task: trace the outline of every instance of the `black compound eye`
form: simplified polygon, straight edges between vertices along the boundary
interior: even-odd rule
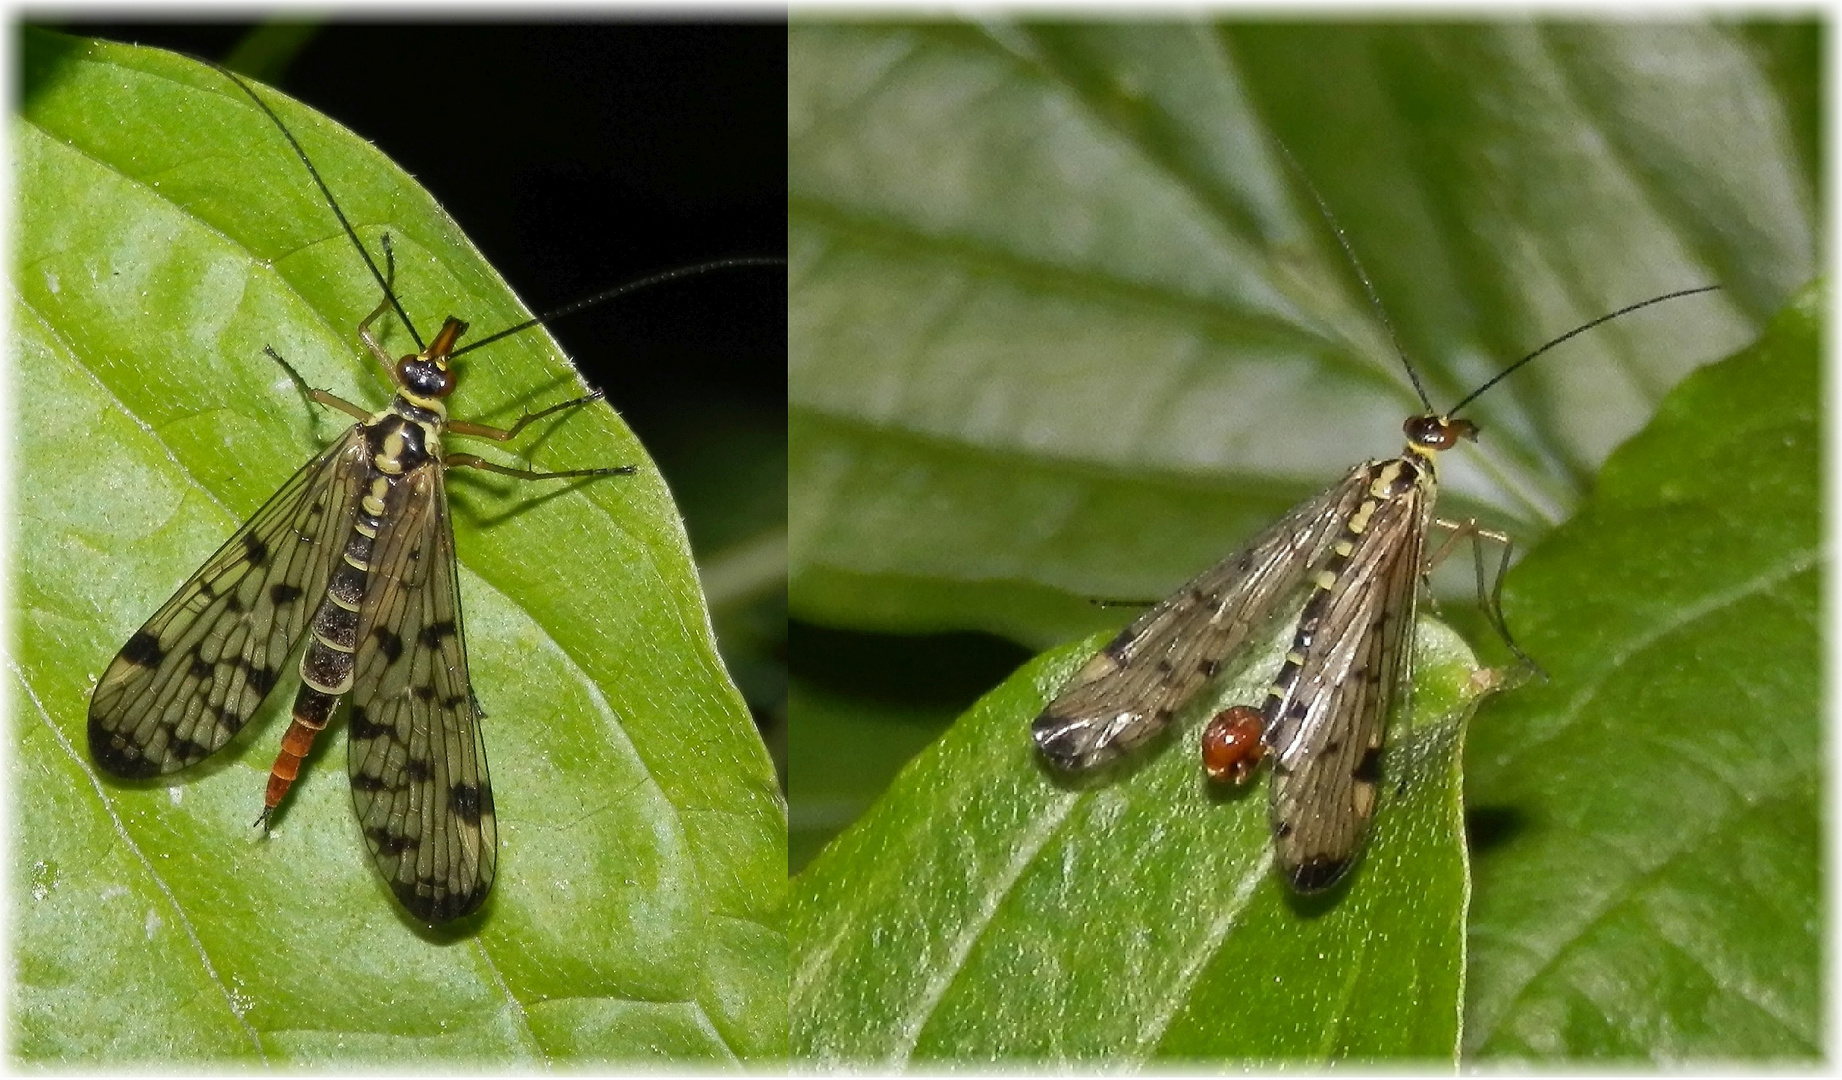
[[[406,356],[399,362],[397,375],[403,387],[416,396],[427,398],[440,398],[448,396],[454,388],[455,382],[454,373],[433,362],[418,356]]]
[[[1443,416],[1423,415],[1410,418],[1404,425],[1404,431],[1410,442],[1418,446],[1441,451],[1453,448],[1461,437],[1475,438],[1477,429],[1470,421]]]

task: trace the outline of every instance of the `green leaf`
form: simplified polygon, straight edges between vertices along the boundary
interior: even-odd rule
[[[1789,41],[1768,52],[1737,25],[1059,26],[994,22],[974,27],[796,26],[790,36],[790,601],[795,618],[872,630],[988,629],[1040,647],[1101,626],[1087,597],[1158,597],[1362,458],[1397,452],[1401,420],[1418,406],[1362,289],[1276,145],[1286,145],[1337,216],[1440,408],[1550,337],[1638,299],[1714,281],[1725,291],[1641,312],[1571,341],[1466,409],[1485,434],[1447,461],[1444,514],[1480,514],[1528,543],[1571,511],[1592,471],[1685,373],[1744,344],[1817,268],[1816,154],[1793,121],[1817,67]]]
[[[1036,757],[1025,731],[1056,688],[1105,641],[1099,637],[1046,654],[987,696],[899,777],[886,796],[796,879],[792,926],[794,1051],[815,1064],[893,1067],[939,1059],[1105,1061],[1234,1057],[1257,1061],[1392,1057],[1452,1059],[1456,1049],[1466,878],[1456,769],[1464,719],[1481,687],[1463,644],[1437,624],[1424,623],[1420,635],[1421,688],[1414,723],[1396,735],[1372,842],[1351,886],[1301,900],[1272,872],[1265,793],[1210,791],[1197,765],[1199,719],[1178,723],[1187,733],[1098,783],[1059,780]],[[1224,702],[1257,700],[1291,631],[1283,627],[1269,649],[1192,714],[1205,716]]]
[[[642,1059],[738,1063],[785,1054],[784,817],[771,765],[717,654],[678,515],[648,456],[609,409],[591,406],[484,453],[548,468],[634,462],[636,476],[547,487],[462,471],[450,481],[473,682],[485,710],[503,847],[498,880],[482,915],[433,932],[402,914],[377,876],[347,803],[340,730],[322,738],[271,837],[250,828],[292,692],[277,692],[240,738],[204,767],[146,786],[100,775],[87,755],[86,704],[96,677],[133,629],[345,420],[310,409],[262,349],[271,344],[314,385],[378,408],[390,386],[354,335],[380,294],[280,134],[222,74],[172,54],[25,32],[21,113],[15,124],[17,401],[16,680],[13,1051],[22,1061],[88,1067],[232,1059],[283,1065],[584,1062]],[[425,336],[449,312],[468,318],[479,336],[518,321],[523,309],[431,198],[356,135],[266,90],[373,251],[387,230],[398,252],[398,290]],[[456,416],[499,425],[579,391],[567,362],[540,331],[464,356]],[[390,319],[393,349],[409,341]]]
[[[1518,567],[1504,603],[1524,645],[1551,671],[1550,682],[1494,701],[1474,726],[1466,779],[1469,803],[1481,820],[1465,1046],[1481,1058],[1587,1058],[1671,1066],[1692,1061],[1747,1059],[1821,1060],[1824,1046],[1823,743],[1821,324],[1828,294],[1812,288],[1749,351],[1694,375],[1665,400],[1653,425],[1609,459],[1592,500]]]
[[[1401,419],[1420,407],[1359,282],[1276,144],[1287,146],[1348,235],[1437,408],[1451,404],[1539,343],[1629,302],[1714,281],[1724,290],[1638,313],[1573,339],[1465,409],[1485,434],[1444,461],[1443,517],[1477,516],[1531,545],[1582,502],[1597,468],[1689,372],[1751,341],[1819,266],[1819,31],[1815,24],[1021,25],[996,20],[973,26],[796,26],[790,35],[790,611],[817,624],[880,631],[993,630],[1040,648],[1113,620],[1090,597],[1159,597],[1360,459],[1396,452]],[[1161,965],[1216,963],[1166,927],[1221,901],[1219,879],[1174,898],[1150,891],[1074,916],[1042,901],[1040,956],[1082,955],[1082,968],[985,962],[991,928],[965,949],[965,973],[938,955],[968,927],[963,913],[912,910],[897,932],[859,908],[815,937],[819,906],[847,901],[842,860],[874,852],[892,875],[924,863],[905,883],[924,894],[1021,858],[1020,884],[1038,871],[1019,845],[993,855],[963,821],[1026,819],[1057,792],[1013,762],[980,814],[914,794],[938,766],[931,751],[796,884],[795,1048],[884,1062],[922,1054],[1140,1056],[1175,1049],[1170,1037],[1109,1018],[1124,998],[1162,992]],[[1296,1038],[1293,1000],[1277,991],[1253,1005],[1210,1007],[1208,1024],[1259,1029],[1208,1051],[1234,1057],[1432,1054],[1422,1043],[1382,1046],[1344,1037],[1365,1015]],[[1712,1031],[1727,1013],[1622,1025],[1647,1000],[1650,985],[1594,986],[1601,1023],[1666,1060],[1688,1030]],[[1032,1005],[1091,980],[1114,994],[1043,1014],[1042,1031],[1000,1030],[1010,996]],[[1629,567],[1596,565],[1574,584],[1609,608],[1653,603]],[[1159,822],[1135,800],[1113,820],[1064,824],[1051,842],[1075,849]],[[895,992],[853,959],[873,948],[881,970],[921,969],[944,991]],[[1744,668],[1762,682],[1809,677],[1793,649]],[[1709,915],[1695,944],[1719,956],[1745,928]],[[1028,704],[990,721],[1026,763]],[[1741,1034],[1701,1054],[1802,1054]],[[1144,949],[1081,952],[1083,935],[1137,933]],[[1551,1032],[1504,1053],[1587,1055]],[[1760,1011],[1806,1026],[1808,1001],[1786,992]],[[1743,415],[1701,419],[1769,429],[1775,420],[1746,397]],[[1349,888],[1348,906],[1392,880],[1369,865]],[[1693,787],[1652,794],[1660,828]],[[1564,1030],[1576,1017],[1537,997],[1534,1011]],[[988,1010],[987,1025],[951,1021],[963,1000]],[[1463,1015],[1457,979],[1436,984],[1451,1016]],[[1314,984],[1320,964],[1312,956],[1282,976]],[[891,1018],[857,1041],[836,1034],[878,1016]],[[1524,599],[1512,584],[1508,615],[1520,634]],[[1464,977],[1492,985],[1481,954]],[[1699,484],[1693,464],[1672,482]]]

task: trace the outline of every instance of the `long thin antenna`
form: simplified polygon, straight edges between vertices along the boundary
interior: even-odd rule
[[[785,265],[785,258],[760,256],[727,258],[659,272],[604,290],[475,341],[450,353],[450,357],[456,357],[531,327],[564,317],[605,301],[652,286],[704,273],[733,268]]]
[[[1551,340],[1500,372],[1477,388],[1446,412],[1447,417],[1453,416],[1483,393],[1535,358],[1581,333],[1622,316],[1652,305],[1674,299],[1719,290],[1721,285],[1708,285],[1671,292],[1631,304],[1583,324]]]
[[[304,149],[293,134],[272,109],[246,82],[228,68],[209,60],[200,58],[202,62],[216,69],[243,90],[270,119],[286,139],[320,190],[344,231],[361,254],[374,279],[390,303],[396,314],[415,342],[419,352],[423,349],[424,343],[385,277],[360,239]]]
[[[1400,361],[1407,373],[1414,390],[1428,413],[1436,412],[1417,371],[1409,360],[1376,290],[1347,237],[1328,204],[1287,146],[1275,135],[1272,139],[1293,172],[1313,198],[1322,217],[1331,230],[1360,282]]]

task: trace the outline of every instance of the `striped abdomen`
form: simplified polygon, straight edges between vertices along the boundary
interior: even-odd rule
[[[365,489],[339,560],[329,577],[324,596],[314,614],[300,668],[302,682],[265,793],[263,819],[267,820],[283,800],[320,731],[324,729],[338,700],[352,688],[361,609],[371,578],[371,557],[376,537],[390,514],[399,511],[402,499],[394,497],[404,476],[429,462],[428,425],[390,412],[366,425],[366,440],[372,459],[363,481]]]

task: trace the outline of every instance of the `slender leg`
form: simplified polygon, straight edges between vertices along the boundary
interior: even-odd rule
[[[358,335],[361,341],[381,364],[394,381],[395,359],[369,330],[370,324],[391,309],[392,301],[388,291],[394,287],[394,252],[388,232],[381,237],[386,263],[385,280],[387,295],[377,308],[359,324]]]
[[[544,408],[538,412],[524,415],[507,430],[477,423],[461,421],[449,421],[446,428],[450,433],[499,441],[507,441],[513,438],[526,426],[533,421],[562,410],[580,406],[600,399],[604,396],[602,391],[598,390],[586,395]]]
[[[361,420],[368,420],[371,414],[363,408],[339,397],[326,390],[311,388],[293,367],[273,347],[265,346],[264,352],[282,367],[301,394],[309,401],[338,409]]]
[[[1503,579],[1512,558],[1514,547],[1512,539],[1506,534],[1482,527],[1474,518],[1460,522],[1435,520],[1434,525],[1451,531],[1451,536],[1439,547],[1428,561],[1424,577],[1428,577],[1432,568],[1444,560],[1461,540],[1471,538],[1474,557],[1475,583],[1479,605],[1491,625],[1518,660],[1544,679],[1547,674],[1534,659],[1521,649],[1510,632],[1500,603]],[[1486,585],[1487,574],[1482,544],[1486,540],[1499,544],[1503,548],[1492,584]]]
[[[497,464],[470,454],[445,454],[444,465],[452,467],[470,467],[527,480],[537,480],[614,475],[628,475],[634,473],[637,467],[632,465],[551,472],[539,472],[514,468]]]

